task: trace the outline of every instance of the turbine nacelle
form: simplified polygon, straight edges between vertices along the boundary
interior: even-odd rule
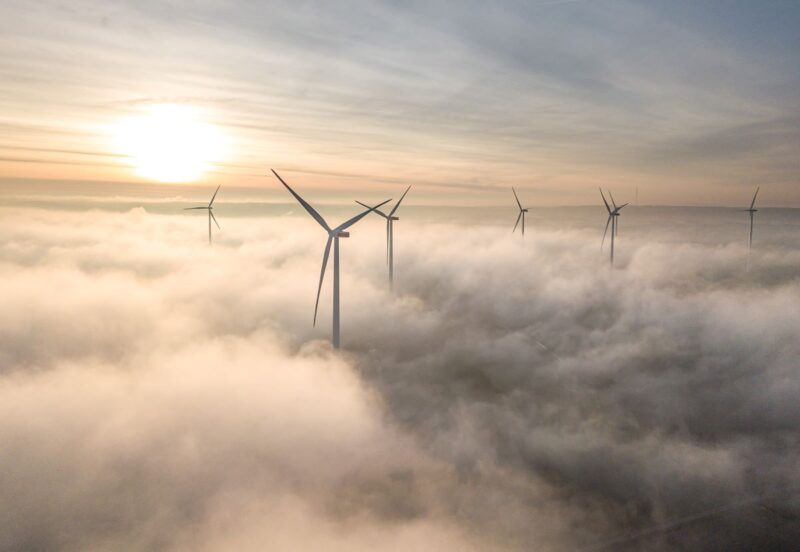
[[[346,231],[340,231],[337,233],[337,237],[342,238],[348,238],[350,237],[350,233]]]

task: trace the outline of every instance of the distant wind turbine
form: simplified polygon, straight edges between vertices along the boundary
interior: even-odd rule
[[[393,222],[400,219],[394,215],[411,187],[409,186],[398,201],[396,205],[391,210],[388,215],[375,208],[373,212],[386,219],[387,260],[389,271],[390,288],[393,287],[394,261],[393,258]],[[359,201],[355,202],[369,209],[369,206]]]
[[[328,238],[323,257],[314,314],[314,322],[315,326],[320,295],[332,242],[334,247],[333,304],[332,346],[336,349],[340,349],[339,268],[339,238],[348,238],[350,233],[345,230],[379,207],[391,201],[390,199],[382,202],[374,207],[369,207],[361,213],[332,229],[318,212],[302,198],[272,169],[273,173],[286,188],[304,208],[328,233]]]
[[[516,231],[516,229],[520,222],[520,219],[522,222],[521,232],[523,237],[525,233],[525,215],[529,209],[527,208],[523,208],[515,191],[512,186],[512,191],[513,193],[519,208],[519,214],[514,227],[512,233]]]
[[[760,189],[760,185],[756,191],[751,202],[750,208],[744,211],[749,213],[750,222],[749,235],[749,242],[747,264],[747,270],[749,270],[750,264],[750,256],[752,248],[753,235],[754,223],[754,215],[759,210],[754,208],[756,198]]]
[[[608,229],[610,223],[612,227],[611,234],[610,259],[611,264],[613,267],[614,258],[615,237],[618,231],[618,225],[617,220],[620,214],[621,209],[628,205],[628,202],[620,206],[617,206],[610,191],[608,192],[612,202],[613,209],[609,205],[601,189],[600,188],[600,193],[608,212],[608,217],[601,244],[601,251],[603,246]]]
[[[754,222],[754,215],[759,210],[754,208],[757,195],[760,189],[760,185],[756,191],[754,195],[749,208],[744,210],[744,211],[749,213],[750,222],[749,237],[749,249],[752,249],[753,234]]]
[[[213,204],[216,196],[221,186],[220,184],[216,190],[207,206],[200,206],[196,207],[186,208],[184,210],[208,210],[208,230],[209,244],[213,243],[212,242],[212,232],[211,223],[212,219],[219,229],[221,229],[213,213]]]

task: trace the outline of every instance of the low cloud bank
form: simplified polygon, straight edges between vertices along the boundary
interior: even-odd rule
[[[745,272],[746,245],[679,243],[621,236],[619,266],[610,271],[594,234],[583,231],[530,231],[524,242],[504,229],[423,224],[396,227],[397,293],[388,293],[381,221],[365,219],[342,244],[342,355],[329,350],[330,274],[326,277],[317,329],[310,325],[324,233],[299,217],[226,219],[214,247],[204,245],[205,222],[193,216],[153,216],[137,208],[125,214],[3,209],[6,230],[0,241],[0,438],[4,444],[0,459],[0,550],[364,549],[520,550],[631,549],[666,550],[790,550],[800,537],[800,502],[797,497],[800,414],[800,255],[787,240],[756,250]]]

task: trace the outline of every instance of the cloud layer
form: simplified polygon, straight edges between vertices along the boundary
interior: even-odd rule
[[[219,219],[224,226],[214,247],[205,247],[203,219],[155,215],[138,208],[125,213],[6,208],[0,249],[0,421],[0,489],[0,550],[194,550],[266,549],[523,550],[628,549],[669,550],[789,550],[800,536],[796,493],[800,386],[796,371],[800,345],[800,257],[788,240],[764,238],[745,273],[746,248],[737,243],[691,243],[666,234],[641,240],[624,225],[618,269],[608,270],[594,231],[530,228],[524,242],[503,228],[400,222],[397,229],[397,294],[387,292],[381,223],[367,218],[342,245],[343,354],[329,349],[330,281],[324,287],[319,328],[310,325],[324,234],[303,217]]]

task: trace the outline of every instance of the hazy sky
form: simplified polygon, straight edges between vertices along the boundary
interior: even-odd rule
[[[291,181],[318,194],[337,190],[398,192],[409,183],[417,184],[418,199],[443,203],[498,203],[508,200],[508,185],[519,186],[536,205],[596,203],[597,185],[608,186],[629,200],[638,186],[644,203],[746,204],[756,185],[761,185],[764,205],[800,207],[800,5],[794,0],[751,1],[735,0],[544,0],[493,2],[378,1],[292,2],[191,1],[65,2],[4,0],[0,10],[0,186],[36,185],[44,181],[145,182],[116,150],[111,136],[124,118],[159,103],[192,105],[229,140],[223,160],[199,183],[276,188],[267,168],[280,168]]]

